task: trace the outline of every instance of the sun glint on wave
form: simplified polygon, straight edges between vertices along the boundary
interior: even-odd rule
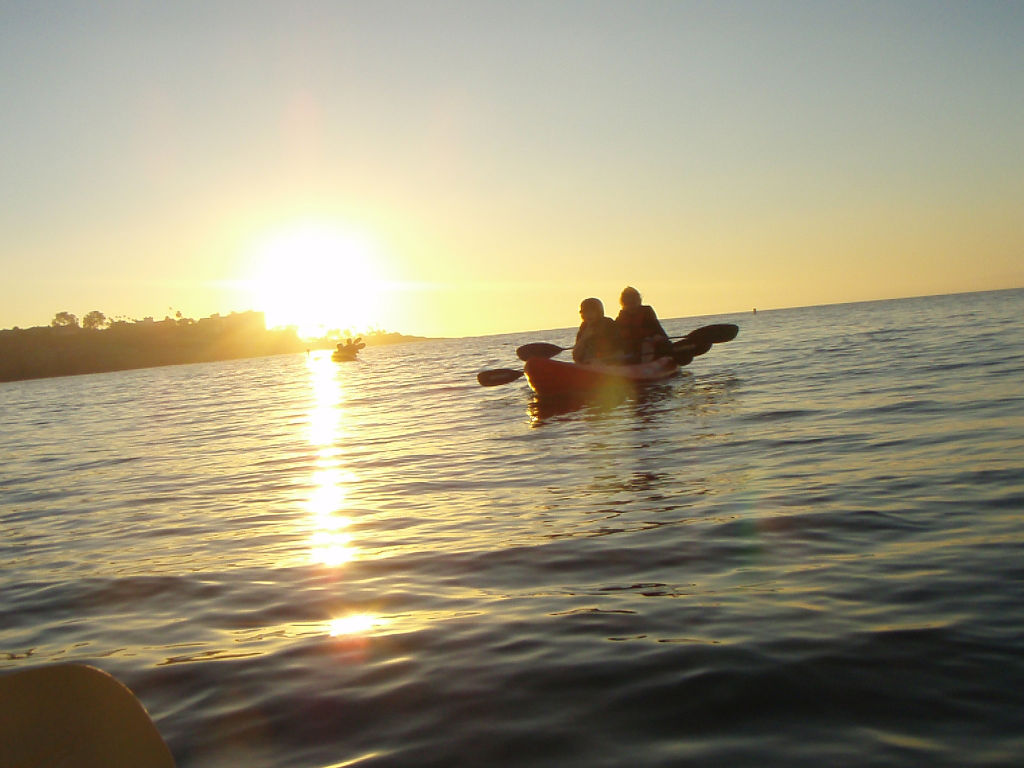
[[[333,329],[363,332],[376,322],[374,312],[379,311],[383,293],[381,279],[377,271],[375,249],[367,239],[330,226],[306,224],[282,231],[268,238],[254,251],[249,282],[254,308],[264,312],[268,328],[291,326],[297,327],[299,335],[308,338],[321,336]]]

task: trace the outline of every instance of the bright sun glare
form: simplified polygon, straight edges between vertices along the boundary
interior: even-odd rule
[[[377,322],[374,313],[379,310],[382,297],[381,281],[376,269],[374,249],[368,240],[336,228],[322,225],[303,225],[279,233],[264,241],[253,254],[250,283],[254,308],[264,312],[267,327],[297,326],[300,336],[308,338],[321,336],[333,329],[364,332]]]

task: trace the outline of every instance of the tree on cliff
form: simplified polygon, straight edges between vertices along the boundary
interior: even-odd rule
[[[51,327],[78,327],[78,319],[76,315],[66,311],[61,311],[56,314],[51,323]]]
[[[86,329],[95,330],[101,329],[107,325],[107,319],[104,313],[97,311],[91,311],[85,315],[82,321],[82,327]]]

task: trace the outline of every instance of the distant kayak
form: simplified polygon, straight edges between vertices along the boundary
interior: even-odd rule
[[[336,349],[331,355],[331,359],[336,362],[344,362],[356,360],[358,352],[366,346],[361,340],[361,337],[354,340],[348,339],[343,343],[337,344]]]
[[[525,362],[525,375],[532,389],[540,396],[560,396],[585,394],[608,389],[620,389],[638,384],[661,381],[674,375],[679,367],[673,358],[665,357],[646,363],[631,365],[584,365],[559,361],[541,357],[534,357]]]

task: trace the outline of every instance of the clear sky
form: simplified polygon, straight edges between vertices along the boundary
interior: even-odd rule
[[[630,283],[665,317],[1023,286],[1024,271],[1024,3],[986,1],[651,2],[582,0],[500,2],[280,1],[0,2],[0,328],[47,324],[58,310],[141,317],[264,309],[272,321],[455,336],[574,326],[580,298],[598,295],[613,314],[619,289]]]

